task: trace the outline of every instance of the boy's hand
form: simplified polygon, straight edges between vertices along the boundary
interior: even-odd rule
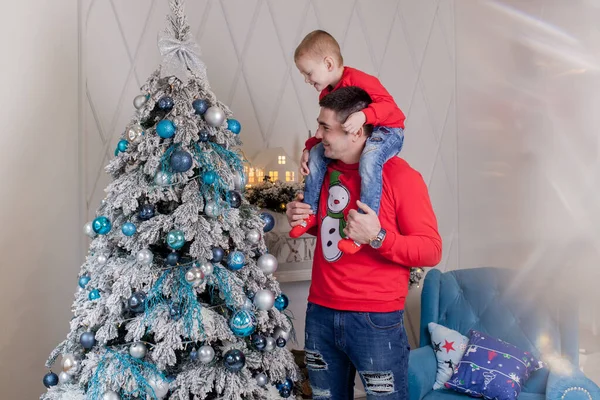
[[[344,130],[350,134],[354,134],[364,125],[366,121],[366,117],[364,112],[360,111],[354,113],[349,116],[343,125]]]
[[[302,153],[301,162],[301,174],[305,176],[307,176],[310,172],[310,171],[308,167],[309,156],[309,152],[306,148]]]

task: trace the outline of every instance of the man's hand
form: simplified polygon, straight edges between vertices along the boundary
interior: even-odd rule
[[[366,115],[361,111],[353,113],[349,116],[343,125],[343,130],[350,134],[354,134],[359,131],[360,128],[365,124],[366,120]]]
[[[291,202],[286,205],[286,214],[289,223],[291,227],[297,226],[305,219],[309,217],[314,212],[311,209],[310,205],[302,202],[303,198],[303,194],[298,194],[295,200]]]
[[[301,159],[301,173],[303,176],[307,176],[310,172],[310,171],[308,167],[309,155],[309,150],[305,149],[304,150]]]
[[[381,228],[378,216],[370,207],[360,201],[357,201],[357,206],[366,214],[362,214],[355,210],[350,210],[348,214],[346,227],[344,230],[345,235],[360,244],[366,244],[370,243],[370,240],[377,236]]]

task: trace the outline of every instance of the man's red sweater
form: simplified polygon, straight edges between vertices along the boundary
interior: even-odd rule
[[[407,293],[411,267],[436,266],[441,260],[442,243],[426,185],[420,174],[400,158],[393,158],[383,165],[383,188],[379,220],[387,235],[380,250],[366,245],[355,255],[344,255],[338,251],[337,244],[341,237],[346,218],[350,209],[357,209],[356,202],[360,194],[360,178],[357,164],[348,165],[338,161],[330,162],[321,193],[317,217],[318,225],[316,230],[317,242],[313,264],[312,279],[308,300],[319,305],[339,310],[370,312],[389,312],[403,309]]]
[[[367,92],[373,101],[366,109],[362,110],[365,114],[366,118],[366,124],[404,129],[405,115],[396,104],[393,98],[377,78],[361,71],[350,67],[344,67],[342,78],[338,84],[333,88],[327,87],[319,94],[319,101],[328,94],[340,88],[350,86],[356,86],[361,88]],[[309,150],[321,140],[311,136],[306,142],[305,147]]]

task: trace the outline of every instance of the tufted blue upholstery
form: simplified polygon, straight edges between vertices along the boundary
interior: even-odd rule
[[[560,302],[546,289],[544,298],[540,297],[540,290],[532,290],[532,282],[527,279],[513,279],[517,271],[498,268],[477,268],[442,273],[434,268],[426,276],[422,292],[420,334],[420,348],[411,352],[409,369],[410,393],[410,400],[431,399],[453,399],[457,394],[445,391],[432,391],[428,381],[435,376],[435,356],[430,346],[431,341],[427,327],[429,322],[434,322],[458,331],[467,337],[470,329],[475,329],[513,344],[518,347],[540,357],[540,338],[544,338],[549,347],[571,361],[574,365],[578,365],[578,318],[577,311],[572,302]],[[523,388],[522,398],[543,398],[547,390],[549,370],[543,369],[534,373]]]

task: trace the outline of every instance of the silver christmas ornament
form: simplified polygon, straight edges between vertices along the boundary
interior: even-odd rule
[[[91,238],[97,237],[95,236],[97,235],[94,231],[92,226],[92,222],[87,222],[84,226],[83,231],[85,234]]]
[[[268,383],[268,378],[265,373],[260,373],[255,376],[255,377],[257,384],[259,387],[263,387],[267,385]]]
[[[175,127],[180,128],[184,123],[184,118],[180,116],[175,116],[172,121],[175,126]]]
[[[245,187],[246,183],[245,176],[239,172],[237,170],[234,174],[233,181],[234,189],[238,191],[242,191]]]
[[[107,256],[103,254],[99,254],[96,259],[97,264],[102,266],[107,264],[108,258]]]
[[[208,108],[204,115],[205,120],[210,126],[214,127],[218,127],[222,125],[225,120],[225,114],[222,109],[216,106],[213,106]]]
[[[144,250],[141,250],[137,253],[136,258],[137,262],[143,265],[149,265],[152,263],[153,259],[153,254],[150,250],[146,249],[142,249]]]
[[[65,384],[71,382],[73,378],[71,375],[64,371],[61,371],[59,375],[59,381],[61,384]]]
[[[210,346],[206,345],[199,348],[198,353],[198,359],[201,363],[206,364],[211,363],[215,356],[215,352],[214,349]]]
[[[253,309],[253,305],[252,301],[248,298],[246,298],[243,305],[242,304],[242,309],[247,310],[251,310]]]
[[[186,281],[191,284],[195,281],[195,273],[192,268],[186,272],[185,277]]]
[[[62,368],[64,372],[69,372],[77,363],[74,356],[71,354],[64,354],[62,360]]]
[[[273,351],[276,347],[276,340],[272,337],[267,337],[266,340],[266,344],[265,351]]]
[[[163,398],[168,394],[169,388],[168,382],[167,382],[163,380],[159,377],[152,377],[148,382],[148,383],[153,390],[155,395],[158,399],[162,399]]]
[[[159,186],[167,186],[171,184],[171,175],[167,172],[159,171],[155,176],[155,184]]]
[[[102,397],[102,400],[121,400],[121,398],[118,393],[115,392],[111,390],[106,392],[105,392]]]
[[[129,127],[126,132],[126,138],[129,143],[138,143],[142,140],[143,132],[143,128],[138,124],[136,124]]]
[[[278,261],[276,257],[270,253],[266,253],[259,257],[257,264],[261,271],[266,275],[274,273],[278,267]]]
[[[138,359],[142,359],[146,356],[147,352],[147,348],[145,344],[140,342],[135,342],[137,343],[132,344],[129,349],[129,352],[131,356]]]
[[[281,327],[277,327],[274,331],[273,333],[273,337],[275,340],[281,337],[287,341],[289,340],[290,336],[290,332],[286,331],[282,328]]]
[[[260,242],[261,238],[261,234],[257,230],[253,229],[246,233],[246,238],[249,242],[253,244],[257,244]]]
[[[215,218],[219,216],[219,212],[217,204],[213,201],[210,201],[206,203],[204,210],[205,215],[209,216],[207,217]]]
[[[260,310],[264,310],[265,311],[269,310],[273,307],[275,299],[274,295],[271,291],[263,289],[256,292],[255,296],[253,301],[255,306]]]
[[[205,276],[211,275],[213,273],[214,267],[212,263],[210,262],[203,262],[200,266],[201,271],[203,272]]]
[[[141,108],[146,104],[147,100],[147,99],[146,95],[139,95],[135,97],[133,101],[133,104],[136,109],[140,109]]]

